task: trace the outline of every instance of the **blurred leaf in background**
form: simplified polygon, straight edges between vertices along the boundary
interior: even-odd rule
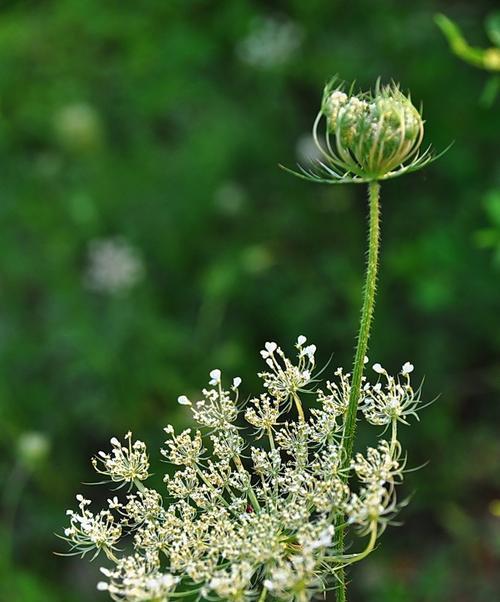
[[[500,11],[496,11],[488,15],[485,21],[485,28],[489,38],[496,47],[480,48],[471,46],[466,40],[459,27],[453,21],[443,14],[436,14],[435,21],[440,28],[447,39],[451,50],[461,59],[470,64],[479,68],[494,72],[500,71]],[[487,82],[485,86],[481,97],[482,103],[486,106],[490,106],[494,103],[500,84],[500,76],[493,75]]]

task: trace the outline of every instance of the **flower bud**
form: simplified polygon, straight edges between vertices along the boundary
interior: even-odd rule
[[[331,90],[327,87],[321,111],[327,122],[327,136],[334,135],[336,150],[340,160],[350,172],[366,179],[376,180],[382,178],[401,166],[418,151],[423,135],[423,120],[409,98],[402,94],[398,87],[394,85],[381,87],[378,83],[374,94],[368,93],[349,96],[339,89]]]
[[[430,147],[420,150],[424,132],[424,122],[420,113],[412,103],[410,97],[404,95],[396,84],[382,86],[378,80],[374,92],[362,92],[355,94],[352,88],[347,92],[333,80],[325,88],[320,110],[313,125],[312,136],[320,157],[306,166],[298,165],[298,171],[283,167],[287,171],[308,181],[331,184],[346,183],[362,183],[389,179],[418,170],[439,157],[443,152],[435,156]],[[326,126],[324,134],[320,134],[319,127],[324,122]]]

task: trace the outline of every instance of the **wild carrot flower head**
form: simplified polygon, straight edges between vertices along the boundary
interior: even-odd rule
[[[190,593],[202,600],[221,599],[239,602],[263,599],[267,592],[271,599],[293,602],[309,599],[335,584],[338,569],[363,558],[373,549],[376,539],[398,509],[396,487],[402,479],[405,462],[397,436],[397,426],[415,414],[419,400],[411,388],[409,375],[414,367],[406,363],[396,379],[375,363],[376,378],[373,384],[363,377],[359,415],[383,431],[391,424],[391,436],[346,462],[342,445],[348,402],[352,387],[352,375],[337,368],[321,386],[316,373],[316,348],[300,335],[295,346],[296,359],[291,359],[275,342],[267,342],[261,353],[267,370],[261,373],[262,390],[247,401],[239,401],[240,377],[227,381],[218,368],[211,371],[208,384],[195,402],[182,394],[177,401],[191,413],[197,428],[177,432],[170,425],[165,428],[167,439],[161,453],[170,466],[161,490],[148,487],[149,461],[145,445],[127,433],[125,445],[113,437],[110,452],[101,452],[94,461],[95,470],[109,478],[116,492],[96,514],[90,510],[91,502],[79,494],[77,511],[68,510],[69,525],[63,536],[70,545],[70,554],[97,556],[101,551],[110,564],[101,569],[104,577],[97,589],[122,602],[165,602]],[[335,543],[336,530],[341,521],[353,527],[353,534],[370,537],[362,552],[345,554]],[[116,483],[132,486],[134,491],[116,491]]]
[[[396,84],[383,85],[378,81],[374,91],[354,93],[352,88],[346,92],[343,85],[334,80],[325,86],[321,107],[313,127],[313,138],[322,155],[316,165],[307,169],[299,166],[300,172],[292,172],[309,180],[328,183],[352,182],[357,183],[389,179],[421,168],[433,159],[430,148],[421,152],[424,129],[424,122],[419,111],[412,103],[410,97],[403,94]],[[325,124],[324,136],[320,136],[319,128],[321,123]]]

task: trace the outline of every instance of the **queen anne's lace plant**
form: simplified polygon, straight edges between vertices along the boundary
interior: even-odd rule
[[[93,511],[91,502],[78,494],[78,511],[68,510],[70,524],[64,533],[72,554],[102,556],[107,560],[98,589],[123,602],[164,602],[182,597],[198,600],[230,600],[234,602],[276,600],[304,602],[333,588],[338,602],[346,601],[345,567],[364,559],[374,548],[378,538],[401,506],[396,491],[403,478],[406,461],[398,435],[399,424],[407,425],[420,408],[420,388],[414,389],[409,381],[414,365],[405,361],[398,375],[392,376],[378,363],[373,364],[373,379],[364,375],[375,296],[379,240],[379,181],[422,167],[431,157],[418,153],[423,134],[423,120],[411,103],[395,86],[377,87],[375,94],[348,95],[327,85],[320,114],[327,122],[325,161],[319,164],[328,182],[368,182],[370,211],[368,263],[360,325],[352,373],[337,367],[323,382],[316,368],[316,347],[300,335],[296,342],[296,358],[290,359],[275,342],[267,342],[260,353],[266,368],[259,374],[263,387],[255,397],[240,396],[241,378],[223,379],[220,369],[211,370],[208,384],[195,401],[182,394],[177,402],[191,411],[196,428],[177,432],[171,424],[165,428],[167,439],[161,453],[171,467],[164,478],[164,487],[160,492],[146,485],[150,470],[146,446],[127,433],[124,443],[111,438],[111,452],[99,452],[93,461],[96,471],[113,485],[115,491],[103,509]],[[378,439],[367,450],[354,452],[355,426],[361,418],[377,428]],[[326,179],[304,169],[301,175],[316,182]],[[346,533],[354,541],[347,552],[345,542]]]
[[[96,470],[114,484],[134,490],[108,499],[106,508],[92,513],[90,501],[78,494],[79,511],[68,511],[70,523],[64,534],[74,553],[98,555],[101,551],[115,566],[101,568],[104,578],[97,586],[116,600],[138,601],[167,600],[190,590],[204,600],[214,597],[231,600],[263,599],[266,595],[285,600],[304,600],[335,585],[337,568],[362,560],[374,547],[376,539],[397,511],[396,487],[402,480],[405,462],[397,436],[397,425],[418,410],[420,398],[411,385],[409,375],[414,366],[406,362],[397,378],[391,376],[378,364],[374,364],[374,381],[363,380],[359,415],[383,430],[391,426],[389,439],[382,438],[364,453],[357,453],[348,466],[343,467],[343,442],[352,376],[338,368],[324,387],[315,386],[315,348],[301,335],[296,344],[297,360],[289,360],[277,344],[269,341],[261,353],[269,370],[260,374],[265,392],[246,402],[239,401],[240,378],[226,385],[219,370],[211,371],[209,384],[196,402],[181,395],[178,402],[190,409],[199,430],[176,433],[171,425],[165,428],[167,439],[161,453],[175,471],[164,476],[165,490],[162,494],[146,486],[150,466],[145,444],[126,435],[124,444],[111,438],[111,452],[99,452],[93,463]],[[344,517],[360,536],[368,538],[359,550],[345,555],[334,544],[335,525]]]

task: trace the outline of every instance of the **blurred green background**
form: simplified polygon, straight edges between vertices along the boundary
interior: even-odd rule
[[[424,397],[441,397],[403,437],[413,467],[429,460],[426,468],[408,475],[404,494],[413,494],[412,504],[400,514],[405,526],[387,530],[381,548],[352,573],[352,602],[489,602],[500,599],[500,327],[500,217],[499,102],[487,108],[479,100],[488,75],[454,58],[432,17],[442,11],[459,23],[473,45],[488,46],[482,23],[496,2],[368,0],[209,1],[169,0],[48,0],[17,2],[3,1],[0,10],[0,465],[2,520],[0,530],[0,600],[12,602],[82,602],[107,598],[95,591],[95,570],[85,561],[54,556],[65,547],[54,535],[66,525],[65,511],[93,477],[89,457],[129,429],[149,444],[156,473],[163,469],[158,451],[165,423],[184,424],[189,418],[175,402],[178,395],[199,389],[213,366],[244,378],[244,393],[255,391],[260,349],[265,339],[279,340],[288,350],[301,332],[320,347],[320,361],[350,366],[359,310],[364,258],[366,205],[364,188],[316,186],[288,176],[276,164],[307,163],[314,154],[309,133],[326,79],[335,74],[369,88],[378,76],[399,81],[425,109],[427,138],[439,150],[454,140],[453,148],[430,168],[383,185],[383,248],[379,295],[370,356],[395,371],[408,358],[416,364],[416,378],[425,376]]]

